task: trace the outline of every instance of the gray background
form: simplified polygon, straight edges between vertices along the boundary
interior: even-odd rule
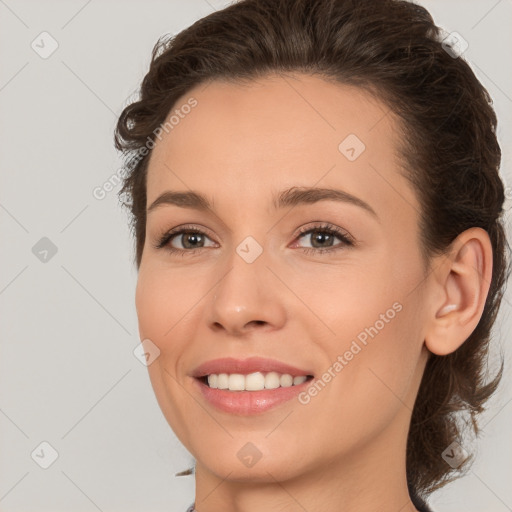
[[[0,369],[0,512],[55,511],[183,511],[193,500],[194,478],[173,476],[190,465],[193,460],[172,434],[154,398],[145,366],[132,353],[139,343],[134,297],[136,278],[126,212],[117,204],[117,185],[102,201],[92,194],[116,173],[121,163],[112,145],[116,119],[148,69],[151,49],[159,36],[180,31],[199,18],[228,4],[224,1],[202,0],[128,1],[28,1],[0,0],[0,164],[1,168],[0,203],[2,262],[0,269],[1,344]],[[512,4],[511,0],[423,0],[441,27],[461,33],[470,45],[465,55],[494,99],[500,122],[499,135],[504,155],[502,173],[506,184],[512,184],[510,151],[512,134],[512,77],[510,71]],[[477,462],[467,476],[434,495],[431,501],[436,511],[497,512],[512,510],[512,439],[511,369],[484,417],[484,436],[470,448],[477,453]],[[496,328],[495,354],[502,348],[510,369],[511,296],[508,292]],[[49,32],[60,46],[45,60],[30,46],[43,30]],[[59,456],[46,470],[39,465],[51,462],[51,449],[40,443],[48,442]],[[512,190],[508,188],[508,208],[512,203]],[[40,51],[51,48],[47,39]],[[48,241],[45,236],[58,251],[53,255]]]

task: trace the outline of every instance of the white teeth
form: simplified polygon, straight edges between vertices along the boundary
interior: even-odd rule
[[[278,373],[274,372],[270,372],[266,374],[265,379],[265,389],[275,389],[279,387],[280,387],[280,376]]]
[[[256,372],[245,376],[245,390],[250,391],[256,391],[264,389],[265,385],[265,376],[260,372]]]
[[[214,374],[212,374],[208,376],[208,383],[210,388],[214,388],[214,389],[218,387],[218,375]]]
[[[244,375],[240,374],[230,374],[229,377],[229,383],[228,387],[230,391],[241,391],[245,389],[245,379]]]
[[[220,389],[228,389],[229,385],[229,378],[228,374],[223,373],[225,374],[219,374],[217,380],[217,388]]]
[[[287,374],[283,374],[280,378],[280,386],[283,387],[289,387],[293,385],[293,378],[291,375]]]
[[[255,372],[247,375],[239,374],[227,374],[225,373],[208,375],[207,379],[209,387],[213,389],[220,389],[234,391],[260,391],[266,389],[275,389],[281,387],[289,387],[293,385],[299,385],[303,383],[307,380],[307,376],[293,376],[289,374],[280,374],[276,372],[269,372],[265,374],[261,372]]]
[[[297,385],[301,384],[306,381],[307,377],[305,376],[297,376],[293,378],[293,385]]]

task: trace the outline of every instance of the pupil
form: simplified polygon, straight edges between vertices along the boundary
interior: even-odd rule
[[[332,235],[328,234],[323,233],[322,235],[321,232],[317,232],[317,233],[321,233],[319,234],[317,234],[314,238],[315,243],[313,245],[318,242],[322,243],[323,240],[324,242],[330,239]]]
[[[185,248],[191,239],[192,241],[192,248],[194,247],[196,242],[201,238],[201,235],[196,233],[192,233],[185,236],[186,243],[184,244]],[[195,243],[194,241],[195,239]]]

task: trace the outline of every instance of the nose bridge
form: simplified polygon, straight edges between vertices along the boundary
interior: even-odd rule
[[[270,282],[274,277],[267,267],[269,263],[268,255],[262,244],[252,236],[248,236],[238,243],[227,257],[221,260],[223,268],[221,272],[222,277],[214,288],[211,306],[211,325],[221,326],[227,331],[240,334],[252,326],[263,325],[278,327],[283,323],[285,316],[284,305],[280,299],[279,290]]]

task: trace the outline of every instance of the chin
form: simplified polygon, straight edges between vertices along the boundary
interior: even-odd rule
[[[277,458],[275,453],[273,456],[264,455],[256,462],[251,466],[247,465],[239,460],[236,453],[230,453],[227,455],[221,455],[216,451],[208,454],[201,454],[197,459],[196,469],[203,467],[208,471],[214,474],[220,479],[238,482],[263,483],[288,480],[296,477],[301,474],[301,468],[298,464],[299,460],[289,456],[287,453],[280,453]]]

